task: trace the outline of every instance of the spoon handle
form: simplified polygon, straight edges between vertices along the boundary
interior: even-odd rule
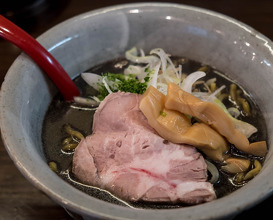
[[[79,90],[66,72],[56,59],[39,43],[36,40],[23,30],[7,19],[0,15],[0,37],[4,38],[14,44],[26,53],[46,72],[49,77],[57,87],[61,93],[67,101],[73,100],[73,96],[79,96],[80,94]]]

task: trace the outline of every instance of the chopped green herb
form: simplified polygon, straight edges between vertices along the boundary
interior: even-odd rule
[[[166,117],[167,114],[165,114],[167,113],[161,110],[160,113],[161,116]]]
[[[150,79],[149,75],[148,77],[147,75],[144,79],[145,82],[148,82]]]
[[[139,82],[137,79],[129,79],[127,80],[126,80],[122,82],[118,83],[118,89],[121,91],[133,93],[142,94],[146,91],[147,87],[147,83],[146,82],[144,83]]]
[[[102,75],[108,83],[107,83],[111,91],[114,92],[120,91],[133,93],[142,94],[146,91],[147,87],[147,82],[149,81],[150,77],[148,76],[144,78],[144,82],[140,82],[136,77],[135,75],[131,74],[128,75],[120,74],[107,73],[107,74]],[[100,86],[98,98],[102,101],[109,93],[104,84],[100,82]]]
[[[101,75],[107,77],[107,80],[115,82],[117,80],[124,81],[126,76],[123,74],[118,74],[108,73]],[[129,76],[130,78],[130,75]]]
[[[154,73],[154,70],[152,70],[148,67],[146,67],[144,71],[147,73],[147,77]]]
[[[100,86],[101,86],[98,91],[99,93],[99,95],[97,96],[100,101],[102,101],[109,93],[104,85],[101,83]],[[111,86],[110,89],[112,89]]]

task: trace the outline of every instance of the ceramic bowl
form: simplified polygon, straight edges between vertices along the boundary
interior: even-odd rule
[[[55,57],[69,74],[73,77],[95,65],[114,58],[122,56],[127,49],[136,46],[147,51],[153,48],[160,47],[174,55],[183,56],[215,67],[239,83],[249,91],[253,98],[260,107],[267,123],[269,150],[262,171],[244,187],[224,197],[205,204],[176,209],[160,210],[141,210],[118,206],[94,198],[78,190],[61,179],[48,166],[43,151],[41,139],[41,129],[44,116],[52,98],[57,91],[38,66],[25,54],[20,55],[15,61],[9,70],[2,86],[0,100],[0,122],[3,141],[10,156],[18,168],[31,183],[44,192],[63,207],[77,213],[87,219],[99,218],[104,219],[209,219],[229,218],[243,210],[253,206],[270,195],[273,187],[273,149],[272,145],[273,133],[273,103],[270,95],[273,90],[273,45],[271,41],[250,27],[236,20],[218,13],[198,8],[175,4],[151,3],[143,3],[114,6],[93,11],[72,18],[58,25],[41,35],[38,39]]]

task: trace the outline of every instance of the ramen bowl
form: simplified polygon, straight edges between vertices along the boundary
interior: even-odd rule
[[[218,13],[198,8],[176,4],[158,3],[140,3],[114,6],[93,11],[74,17],[52,28],[40,36],[38,40],[57,59],[72,78],[93,66],[124,55],[124,52],[134,46],[148,51],[153,48],[162,48],[173,55],[181,56],[210,65],[225,73],[231,78],[247,89],[260,108],[267,124],[269,150],[262,169],[256,177],[243,187],[228,195],[210,202],[194,206],[172,209],[136,209],[116,205],[92,197],[75,188],[56,175],[48,166],[43,150],[41,134],[43,119],[50,103],[57,91],[55,87],[36,64],[26,54],[21,54],[11,66],[2,85],[0,99],[0,122],[3,141],[10,156],[18,168],[29,181],[63,207],[87,219],[97,218],[102,219],[212,219],[230,218],[244,210],[252,207],[270,195],[273,188],[273,149],[272,145],[273,133],[273,103],[270,95],[273,90],[273,45],[271,41],[250,27],[236,20]]]

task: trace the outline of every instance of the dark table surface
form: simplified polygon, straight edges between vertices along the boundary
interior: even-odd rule
[[[15,220],[36,219],[42,220],[44,219],[57,220],[73,219],[66,212],[66,211],[49,198],[42,192],[31,185],[16,168],[6,152],[2,141],[0,141],[0,220],[11,219]],[[27,0],[23,1],[7,0],[6,3],[1,3],[0,10],[0,14],[4,15],[19,25],[34,37],[38,36],[51,27],[69,18],[84,12],[110,5],[134,2],[142,2],[140,1],[99,0],[98,1],[86,0]],[[254,1],[250,0],[194,0],[181,0],[179,1],[168,1],[200,7],[216,11],[235,18],[251,26],[273,41],[273,0],[267,0]],[[0,38],[0,81],[2,84],[5,74],[12,63],[21,52],[18,48],[5,41]],[[273,195],[270,198],[237,216],[235,219],[243,219],[250,217],[266,216],[265,219],[273,219]]]

